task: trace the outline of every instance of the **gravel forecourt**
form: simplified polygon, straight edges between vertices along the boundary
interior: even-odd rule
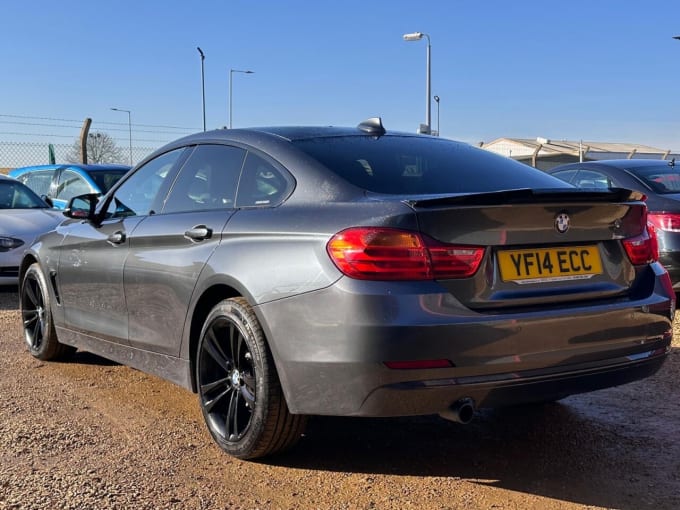
[[[211,440],[194,394],[165,381],[80,351],[66,362],[40,362],[29,355],[23,343],[16,288],[0,288],[0,509],[435,509],[458,508],[504,509],[645,508],[680,508],[680,326],[678,319],[672,353],[659,373],[649,379],[613,389],[568,398],[556,404],[479,412],[472,424],[464,426],[433,417],[382,419],[313,418],[301,443],[290,453],[258,462],[239,461],[224,454]]]

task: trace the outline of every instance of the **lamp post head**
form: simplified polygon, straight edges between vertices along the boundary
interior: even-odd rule
[[[422,39],[424,34],[420,32],[415,32],[413,33],[408,33],[403,35],[403,39],[406,41],[416,41]]]
[[[438,95],[434,95],[436,96],[433,96],[433,98],[435,101],[435,102],[439,103],[440,99]]]
[[[203,52],[200,47],[197,47],[197,49],[199,53],[202,60],[206,59],[205,58],[205,56]]]
[[[680,36],[673,36],[673,39],[680,40]]]

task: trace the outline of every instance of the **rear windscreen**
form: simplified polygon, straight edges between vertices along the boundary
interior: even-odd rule
[[[482,192],[521,188],[562,188],[571,186],[560,180],[521,163],[462,143],[430,137],[396,136],[372,137],[348,136],[293,140],[294,145],[352,184],[373,192],[391,194],[436,194]]]
[[[680,169],[666,163],[656,166],[650,166],[631,168],[628,170],[645,183],[652,189],[658,193],[680,193]]]

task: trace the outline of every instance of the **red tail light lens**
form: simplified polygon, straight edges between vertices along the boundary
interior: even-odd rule
[[[484,247],[443,244],[416,232],[385,228],[360,227],[348,229],[335,235],[328,243],[327,250],[335,265],[347,276],[358,279],[375,280],[423,280],[471,277],[477,270],[484,254]]]
[[[652,223],[658,230],[672,232],[680,232],[680,214],[670,213],[648,213],[648,221]]]
[[[624,247],[629,258],[634,265],[642,265],[657,261],[659,257],[658,241],[654,225],[650,221],[641,235],[631,238],[622,240]]]

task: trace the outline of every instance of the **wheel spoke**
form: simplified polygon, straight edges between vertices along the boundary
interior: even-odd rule
[[[26,296],[32,305],[37,308],[41,304],[39,299],[36,295],[34,287],[35,280],[29,279],[24,287],[26,292]]]
[[[27,329],[32,326],[32,325],[39,317],[37,310],[24,310],[24,327]]]
[[[228,378],[222,378],[211,383],[203,384],[201,385],[201,389],[204,395],[211,391],[221,386],[229,387],[230,383],[230,379]]]
[[[215,406],[226,396],[234,393],[232,387],[226,387],[223,391],[213,398],[209,399],[205,396],[203,403],[206,412],[210,413]]]
[[[229,404],[227,415],[227,424],[228,436],[230,440],[237,439],[239,434],[238,425],[238,408],[239,392],[233,392]]]
[[[213,328],[210,328],[206,333],[206,340],[204,343],[204,349],[217,363],[225,372],[229,372],[231,369],[231,362],[224,354],[215,335]]]
[[[240,333],[234,324],[230,323],[229,328],[229,333],[230,351],[233,357],[236,368],[239,366],[239,359],[238,352],[240,349],[241,336]]]
[[[251,405],[255,403],[256,395],[255,391],[256,385],[256,380],[255,376],[249,373],[242,373],[244,384],[241,388],[241,392],[243,396]]]

